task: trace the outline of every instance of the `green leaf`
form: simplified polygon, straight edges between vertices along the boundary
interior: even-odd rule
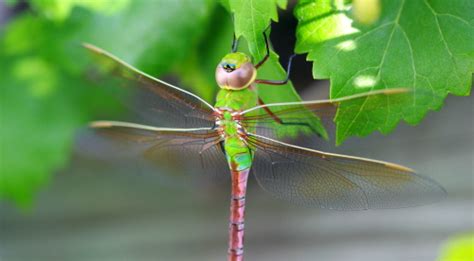
[[[189,54],[184,62],[177,65],[175,71],[182,81],[183,87],[191,87],[195,93],[202,97],[212,104],[214,102],[218,87],[215,78],[215,68],[220,61],[231,49],[231,43],[233,35],[233,31],[232,22],[228,14],[220,5],[216,5],[212,15],[204,28],[206,33],[202,37],[196,48],[192,48],[193,52]]]
[[[248,43],[249,49],[251,54],[257,62],[260,60],[266,55],[265,44],[263,37],[263,33],[272,21],[278,22],[278,7],[282,8],[286,8],[286,1],[276,0],[229,0],[229,6],[231,11],[234,15],[234,27],[236,38],[243,36]]]
[[[243,37],[248,46],[249,51],[254,60],[254,64],[263,59],[266,53],[265,39],[262,33],[267,30],[272,21],[278,21],[278,15],[277,11],[278,7],[282,8],[286,8],[286,1],[280,0],[264,0],[260,1],[236,0],[229,0],[228,3],[223,3],[233,12],[235,33],[237,38]],[[284,102],[300,101],[301,99],[294,89],[292,84],[290,82],[281,86],[274,86],[259,84],[258,89],[259,96],[265,103]],[[257,78],[261,79],[278,80],[286,78],[286,72],[280,64],[278,55],[275,52],[271,51],[269,60],[259,69]],[[301,119],[313,126],[313,128],[319,130],[318,134],[325,138],[328,136],[319,119],[309,112],[301,114]],[[279,131],[279,137],[293,137],[302,132],[308,134],[308,129],[294,126],[280,126]],[[268,29],[267,35],[270,33]]]
[[[382,0],[354,0],[352,1],[353,5],[352,8],[354,20],[359,23],[365,24],[368,25],[372,24],[378,20],[380,16],[381,9],[380,2]]]
[[[364,136],[376,130],[385,134],[393,130],[399,121],[403,120],[410,124],[418,124],[429,110],[439,109],[448,93],[459,95],[468,95],[472,84],[472,74],[474,68],[474,21],[473,2],[460,0],[449,1],[437,0],[426,1],[422,0],[389,0],[381,1],[381,15],[377,22],[367,26],[352,21],[349,4],[345,4],[343,0],[330,1],[301,0],[294,11],[298,20],[296,52],[301,53],[308,53],[308,59],[314,62],[313,73],[314,78],[331,80],[331,99],[377,89],[405,87],[414,89],[411,97],[402,100],[389,98],[383,99],[374,97],[358,104],[341,105],[335,120],[337,125],[336,143],[339,144],[351,135]],[[378,106],[378,110],[366,110],[367,106],[372,108]]]
[[[134,1],[127,11],[114,16],[102,16],[92,18],[83,23],[86,27],[82,39],[76,39],[82,42],[89,42],[106,50],[144,71],[155,76],[163,74],[184,63],[195,49],[206,32],[206,25],[217,3],[211,0],[188,1],[184,0],[175,1],[161,0],[159,1]]]
[[[6,26],[0,45],[0,90],[0,198],[9,199],[23,206],[31,202],[32,196],[50,179],[51,175],[67,162],[76,129],[84,126],[90,120],[97,119],[96,114],[112,114],[117,111],[117,106],[103,87],[87,80],[86,69],[91,62],[80,42],[91,42],[121,57],[145,71],[154,75],[169,71],[187,59],[204,35],[205,25],[215,5],[214,1],[134,1],[123,11],[112,16],[97,14],[85,9],[77,8],[73,10],[69,17],[61,23],[27,12],[18,16]]]
[[[63,21],[68,18],[72,10],[76,6],[78,6],[92,10],[103,14],[110,15],[120,11],[127,7],[130,1],[131,0],[30,0],[31,4],[34,8],[38,10],[49,19],[57,21]]]
[[[0,68],[4,74],[0,78],[0,84],[2,91],[0,98],[0,152],[0,198],[8,198],[23,206],[27,205],[30,201],[32,192],[49,180],[51,171],[60,168],[69,156],[68,151],[73,137],[74,129],[80,121],[84,120],[77,109],[72,106],[74,102],[69,95],[60,95],[50,91],[56,87],[60,77],[53,68],[44,61],[33,58],[15,61],[12,67],[8,68],[5,60],[1,59]],[[46,72],[46,76],[40,74]]]

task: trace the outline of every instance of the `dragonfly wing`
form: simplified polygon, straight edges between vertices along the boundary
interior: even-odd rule
[[[403,99],[410,90],[408,89],[399,88],[397,89],[390,89],[373,91],[340,98],[331,100],[321,100],[297,102],[293,102],[275,103],[260,105],[241,112],[242,118],[241,123],[248,129],[256,129],[257,134],[270,137],[280,137],[292,132],[291,130],[297,128],[300,133],[309,134],[317,134],[327,139],[327,134],[324,128],[322,121],[326,122],[332,120],[336,114],[338,106],[344,102],[355,106],[356,110],[363,102],[364,111],[380,109],[378,105],[381,104],[379,99],[386,99],[389,94],[391,99]],[[318,117],[309,117],[313,115],[307,113],[312,113]]]
[[[131,106],[137,114],[143,118],[145,124],[182,128],[211,127],[214,125],[213,107],[199,96],[153,77],[137,69],[104,50],[89,44],[83,44],[90,51],[99,64],[99,75],[109,74],[121,77],[115,77],[109,80],[115,81],[117,85],[125,85],[125,87],[135,87],[134,89],[138,94],[139,101],[137,105]]]
[[[160,169],[162,173],[172,174],[176,178],[183,178],[187,181],[198,181],[202,178],[212,180],[227,179],[228,168],[226,159],[220,144],[221,138],[216,130],[208,128],[180,129],[159,128],[131,123],[122,122],[101,121],[91,123],[94,133],[86,138],[88,144],[82,145],[96,158],[107,159],[111,158],[117,161],[124,159],[141,159],[156,169]]]
[[[297,204],[331,209],[346,210],[353,210],[387,208],[396,208],[420,205],[437,201],[445,196],[445,191],[440,185],[428,178],[416,174],[412,170],[402,166],[385,162],[321,152],[288,144],[257,135],[250,134],[248,138],[250,144],[255,148],[254,173],[259,184],[266,190],[277,197],[288,200]]]

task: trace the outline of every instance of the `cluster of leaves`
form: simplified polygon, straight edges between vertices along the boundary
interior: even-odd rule
[[[83,127],[99,113],[112,112],[119,108],[104,90],[88,79],[87,70],[90,60],[81,46],[81,42],[90,42],[109,50],[133,64],[154,75],[181,70],[184,63],[189,74],[199,75],[203,79],[198,90],[201,95],[211,97],[213,90],[210,73],[202,75],[197,51],[205,45],[203,41],[218,17],[225,11],[214,1],[103,1],[104,5],[97,5],[97,1],[61,1],[31,1],[30,9],[15,16],[1,31],[0,56],[1,85],[0,106],[1,125],[0,132],[1,141],[0,170],[0,198],[7,198],[21,205],[28,205],[34,193],[49,180],[51,174],[61,168],[69,159],[76,129]],[[217,45],[213,50],[217,53],[207,53],[207,57],[212,57],[207,70],[213,71],[217,57],[228,51],[232,34],[231,19],[213,37],[227,36],[227,46],[225,50]],[[76,2],[82,4],[73,8]]]
[[[299,2],[295,10],[295,15],[298,20],[296,52],[308,54],[308,60],[313,61],[313,78],[318,79],[331,79],[330,98],[336,98],[372,90],[402,87],[413,89],[412,97],[404,100],[375,97],[369,98],[356,104],[350,103],[341,105],[335,120],[337,124],[336,141],[339,144],[349,136],[364,136],[376,130],[388,134],[402,119],[411,124],[418,124],[429,110],[439,109],[448,93],[459,95],[468,95],[472,84],[472,75],[474,68],[474,7],[473,1],[455,0],[451,1],[435,0],[394,0],[379,0],[382,7],[379,19],[372,23],[367,24],[352,20],[351,5],[342,0],[305,0]],[[368,110],[364,108],[375,106],[378,110]]]
[[[178,75],[183,85],[211,101],[215,95],[214,68],[221,57],[229,50],[233,31],[256,61],[262,59],[265,53],[264,32],[272,22],[278,22],[278,10],[287,8],[287,0],[222,0],[218,2],[211,0],[158,0],[154,1],[108,0],[95,1],[61,0],[30,0],[29,9],[14,17],[0,32],[0,86],[1,90],[0,103],[0,198],[8,198],[20,204],[27,204],[36,190],[50,178],[50,174],[66,164],[72,144],[75,130],[105,111],[116,111],[116,106],[100,87],[86,79],[89,60],[80,46],[80,42],[89,42],[107,50],[152,75],[171,73]],[[366,135],[376,129],[387,134],[401,119],[413,124],[418,123],[428,110],[439,109],[447,93],[467,95],[471,86],[474,67],[474,17],[472,1],[376,0],[364,1],[378,4],[365,8],[362,0],[354,1],[354,10],[349,0],[300,0],[294,10],[298,20],[296,53],[308,53],[308,59],[314,63],[313,75],[315,79],[331,79],[331,99],[376,89],[399,87],[410,87],[415,89],[411,98],[403,100],[369,98],[361,104],[343,104],[337,115],[337,144],[352,135]],[[299,97],[290,83],[277,89],[271,86],[259,86],[260,95],[265,102],[298,101]],[[286,73],[278,61],[278,55],[272,51],[269,61],[259,73],[262,79],[283,79]],[[380,109],[366,110],[374,105]]]

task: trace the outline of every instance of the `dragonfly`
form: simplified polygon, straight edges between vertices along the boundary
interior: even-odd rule
[[[122,84],[145,92],[150,110],[146,114],[157,119],[152,125],[117,121],[95,121],[89,125],[103,137],[139,145],[139,154],[146,159],[162,165],[191,166],[188,170],[192,176],[199,168],[209,175],[231,179],[231,187],[228,250],[228,260],[239,261],[244,260],[244,232],[247,183],[251,169],[259,185],[266,191],[281,199],[305,206],[342,210],[355,210],[410,207],[435,202],[445,196],[445,190],[430,178],[419,175],[412,169],[396,164],[383,161],[325,152],[294,145],[280,140],[276,132],[286,127],[296,127],[325,136],[323,132],[300,116],[308,112],[321,118],[334,116],[337,108],[345,102],[364,101],[369,98],[391,96],[406,93],[406,89],[390,89],[378,90],[335,99],[293,102],[264,103],[258,94],[257,84],[282,85],[288,83],[293,55],[289,60],[286,79],[278,80],[259,79],[257,71],[268,59],[270,54],[268,39],[264,33],[267,52],[262,60],[254,64],[249,55],[237,51],[235,37],[230,54],[226,54],[218,64],[215,71],[216,82],[219,88],[214,106],[196,94],[158,79],[139,70],[106,51],[90,44],[83,44],[109,73],[120,77]]]

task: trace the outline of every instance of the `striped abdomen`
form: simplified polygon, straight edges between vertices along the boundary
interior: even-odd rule
[[[252,153],[243,140],[238,137],[227,137],[224,142],[224,146],[231,173],[231,179],[232,183],[231,188],[230,216],[229,225],[229,237],[228,260],[231,261],[239,261],[243,260],[244,246],[244,227],[245,205],[247,182],[252,161]]]
[[[245,202],[247,182],[250,169],[240,171],[236,171],[232,170],[232,190],[230,208],[229,233],[229,238],[228,261],[243,261],[244,245],[244,230],[245,222],[244,224],[245,212]]]

